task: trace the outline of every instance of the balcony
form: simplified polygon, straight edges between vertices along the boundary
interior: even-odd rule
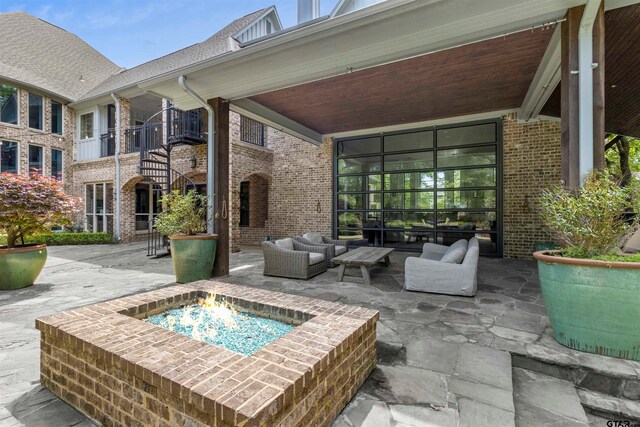
[[[152,150],[161,148],[163,141],[163,123],[160,122],[146,124],[146,128],[144,125],[134,126],[125,130],[125,146],[124,153],[134,153],[139,152],[143,141],[145,142],[144,146]]]
[[[115,155],[115,129],[111,128],[107,132],[100,135],[100,158],[108,157]]]

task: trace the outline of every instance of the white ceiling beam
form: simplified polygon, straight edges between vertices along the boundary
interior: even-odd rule
[[[322,134],[268,108],[261,104],[249,99],[233,100],[230,104],[230,109],[244,116],[255,120],[265,124],[271,127],[316,145],[322,144]]]
[[[529,88],[519,112],[518,117],[519,121],[528,121],[536,119],[541,110],[560,81],[561,77],[561,24],[558,24],[555,29],[545,52]]]

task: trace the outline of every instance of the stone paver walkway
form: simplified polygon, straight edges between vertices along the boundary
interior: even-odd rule
[[[406,292],[402,290],[404,260],[408,254],[393,253],[390,267],[374,267],[372,285],[337,281],[337,267],[308,281],[273,278],[262,276],[262,256],[259,248],[247,248],[231,257],[231,275],[224,281],[378,309],[382,315],[378,327],[378,367],[336,422],[335,426],[484,426],[515,425],[514,407],[511,354],[568,360],[578,365],[587,365],[637,378],[640,373],[640,364],[577,353],[558,345],[553,339],[538,285],[535,263],[527,261],[481,258],[479,269],[479,291],[473,298]],[[89,423],[84,417],[38,386],[39,335],[34,326],[34,319],[57,311],[170,285],[173,278],[170,258],[148,259],[145,244],[124,244],[115,246],[55,247],[49,249],[49,260],[37,284],[29,289],[0,293],[0,425],[80,425]],[[547,410],[542,402],[531,402],[530,407]],[[604,418],[589,417],[594,426]],[[518,378],[527,380],[526,371],[521,370]],[[579,413],[573,420],[585,422]],[[518,388],[515,394],[527,394]]]

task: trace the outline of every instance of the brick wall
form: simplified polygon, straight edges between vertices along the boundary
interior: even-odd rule
[[[549,241],[551,237],[543,230],[539,215],[538,200],[541,190],[560,184],[561,176],[561,134],[559,121],[543,120],[531,123],[518,123],[516,114],[505,116],[503,124],[504,200],[504,257],[529,258],[533,251],[535,243]]]
[[[72,152],[75,128],[75,114],[74,110],[63,104],[63,135],[51,134],[51,98],[43,95],[44,118],[42,131],[28,128],[28,90],[18,87],[19,110],[18,119],[18,125],[0,123],[0,140],[18,142],[19,158],[19,173],[28,173],[28,145],[31,144],[43,147],[43,158],[44,174],[49,177],[51,173],[51,149],[58,149],[63,151],[63,178],[66,190],[69,191],[73,178],[71,165],[72,161]],[[42,93],[33,92],[39,95]]]

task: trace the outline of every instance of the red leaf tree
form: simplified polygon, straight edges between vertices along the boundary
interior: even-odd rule
[[[68,224],[70,216],[81,211],[82,207],[81,199],[70,196],[65,193],[62,185],[59,181],[33,173],[29,175],[22,175],[3,172],[0,176],[0,230],[7,234],[7,244],[9,248],[14,248],[19,238],[23,240],[26,236],[49,232],[51,226]]]

